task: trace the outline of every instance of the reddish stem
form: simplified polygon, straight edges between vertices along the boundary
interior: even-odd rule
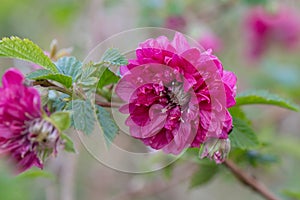
[[[241,170],[235,163],[229,160],[226,160],[223,164],[230,170],[237,179],[247,186],[251,188],[267,200],[279,200],[275,195],[270,192],[266,186],[257,180],[257,179]]]

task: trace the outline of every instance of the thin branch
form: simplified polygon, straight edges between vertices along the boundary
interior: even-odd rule
[[[42,87],[49,88],[49,89],[58,91],[69,95],[72,96],[72,92],[69,90],[63,87],[61,87],[47,80],[37,80],[33,82],[33,86],[37,86],[38,85]]]
[[[56,86],[56,85],[47,80],[36,80],[32,82],[33,86],[38,86],[38,85],[42,87],[45,87]]]
[[[58,91],[69,95],[70,96],[74,95],[73,94],[72,91],[69,90],[63,87],[61,87],[47,80],[37,80],[33,82],[33,86],[38,86],[49,88],[49,89]],[[110,102],[104,102],[105,100],[104,98],[98,95],[96,95],[95,99],[95,103],[100,106],[105,107],[119,108],[121,105],[121,104]],[[81,94],[81,98],[85,98],[82,96]]]
[[[119,108],[120,108],[121,104],[114,103],[110,102],[104,102],[96,100],[95,99],[95,103],[100,106],[104,107]]]
[[[227,160],[223,163],[226,166],[238,180],[247,186],[251,188],[267,200],[280,200],[273,194],[272,194],[266,186],[257,180],[257,179],[241,170],[233,161]]]
[[[70,95],[68,96],[72,96],[72,92],[71,92],[68,90],[64,88],[56,86],[49,86],[51,87],[47,87],[51,90],[54,90]]]

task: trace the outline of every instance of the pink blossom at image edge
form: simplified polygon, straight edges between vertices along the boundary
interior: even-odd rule
[[[12,68],[5,72],[2,78],[2,87],[0,87],[0,154],[7,156],[19,173],[24,171],[34,166],[39,168],[43,168],[43,161],[38,153],[43,153],[43,151],[47,149],[56,152],[56,146],[58,143],[58,131],[50,122],[44,121],[42,115],[40,94],[35,88],[26,86],[23,84],[25,79],[19,70]],[[48,147],[49,143],[41,144],[45,141],[39,136],[43,136],[40,134],[48,134],[48,138],[53,138],[53,145]]]
[[[279,44],[281,48],[292,50],[299,45],[300,33],[300,16],[294,9],[284,6],[280,6],[275,12],[267,11],[264,7],[260,6],[252,7],[245,16],[244,24],[243,26],[247,41],[247,49],[247,57],[251,60],[256,60],[260,59],[267,50],[271,44]]]

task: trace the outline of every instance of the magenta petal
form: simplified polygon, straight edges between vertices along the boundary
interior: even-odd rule
[[[10,68],[12,69],[7,70],[3,76],[2,79],[3,87],[9,87],[11,85],[21,85],[23,83],[24,79],[23,75],[20,72],[20,71],[14,68]]]
[[[177,32],[176,31],[173,41],[171,43],[175,49],[176,49],[179,54],[180,54],[189,49],[190,49],[190,46],[186,39],[181,33]]]
[[[162,106],[156,104],[151,107],[149,111],[149,120],[147,124],[140,126],[134,126],[136,127],[135,131],[131,132],[132,136],[142,139],[148,138],[153,136],[160,132],[163,129],[167,116],[166,114],[161,112],[162,108]]]
[[[187,123],[181,123],[180,127],[176,134],[175,135],[173,140],[167,145],[163,148],[163,151],[167,153],[171,153],[175,155],[176,155],[180,154],[183,150],[191,145],[191,143],[194,139],[195,134],[191,133],[191,126]]]

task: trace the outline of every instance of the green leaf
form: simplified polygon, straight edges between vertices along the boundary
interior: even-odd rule
[[[241,119],[247,121],[251,121],[249,120],[248,120],[245,113],[240,107],[236,106],[232,107],[228,109],[230,113],[232,116],[233,117]]]
[[[88,135],[92,133],[94,129],[95,117],[95,113],[92,105],[90,101],[86,100],[88,101],[80,100],[79,99],[77,100],[72,101],[73,120],[75,129],[82,131],[86,134]]]
[[[299,106],[292,103],[285,99],[273,94],[268,93],[270,92],[264,91],[250,91],[248,92],[242,93],[236,96],[236,106],[246,105],[253,104],[262,104],[273,105],[292,110],[297,111],[299,110]]]
[[[52,62],[49,57],[45,55],[42,49],[31,41],[27,39],[22,39],[13,36],[9,38],[3,38],[0,42],[0,56],[10,57],[11,58],[15,58],[35,63],[53,72],[58,72],[57,68],[56,67]]]
[[[268,3],[268,0],[243,0],[244,3],[251,5],[256,5],[263,4],[264,5]]]
[[[54,112],[59,110],[63,110],[67,107],[67,103],[71,100],[71,97],[69,95],[62,93],[63,94],[59,94],[53,91],[49,91],[48,98],[49,96],[49,100],[48,104],[50,109],[50,112]]]
[[[252,166],[258,166],[259,164],[264,165],[275,163],[279,161],[278,157],[274,155],[264,153],[264,154],[259,152],[255,150],[250,150],[246,152],[246,156],[249,162]]]
[[[96,85],[98,82],[99,69],[98,66],[93,64],[94,63],[90,63],[86,65],[82,68],[81,74],[77,76],[77,80],[76,80],[79,85],[88,86],[96,86]]]
[[[112,72],[107,68],[106,68],[100,77],[100,79],[98,83],[98,88],[102,88],[107,85],[111,84],[116,83],[119,81],[120,77],[119,77]]]
[[[18,179],[31,179],[40,178],[55,179],[55,177],[52,173],[35,168],[31,168],[33,169],[30,169],[22,173],[17,176]]]
[[[246,149],[254,148],[258,146],[259,144],[258,138],[254,132],[248,124],[248,122],[238,118],[233,117],[233,131],[230,133],[229,138],[231,142],[231,146],[235,148]]]
[[[115,123],[113,119],[111,117],[110,113],[103,108],[104,107],[98,106],[97,107],[97,117],[100,124],[103,130],[105,139],[108,145],[110,145],[118,133],[118,127]]]
[[[61,134],[61,137],[63,141],[64,146],[64,150],[68,152],[75,153],[76,153],[76,148],[75,150],[74,144],[71,138],[65,134]]]
[[[41,70],[37,70],[27,75],[26,78],[34,80],[52,80],[62,84],[63,85],[68,88],[70,88],[72,85],[72,77],[70,76],[65,75],[56,73],[52,73],[51,71],[43,69],[39,69]]]
[[[167,166],[163,168],[163,172],[164,176],[168,179],[171,179],[173,174],[173,172],[175,165],[173,162],[172,164],[170,164]]]
[[[38,79],[43,79],[39,77],[43,77],[54,73],[49,70],[45,69],[39,69],[37,70],[32,72],[26,75],[26,78],[29,79],[37,80]]]
[[[82,63],[79,61],[74,57],[62,57],[55,63],[60,73],[68,76],[72,77],[73,81],[74,82],[81,73],[81,71]]]
[[[60,112],[56,112],[51,115],[50,118],[56,127],[61,131],[67,130],[70,126],[71,122],[70,112],[62,111]]]
[[[128,64],[128,62],[124,55],[121,54],[118,49],[114,48],[109,48],[111,49],[106,50],[103,55],[101,59],[101,61],[109,65],[113,65],[117,66],[126,65]]]
[[[200,167],[197,172],[193,175],[192,179],[191,179],[189,188],[194,188],[202,185],[207,183],[218,173],[218,169],[219,169],[217,165],[213,163],[207,163],[199,165]]]
[[[284,190],[282,193],[287,197],[292,198],[294,200],[300,200],[300,191],[296,191]]]

